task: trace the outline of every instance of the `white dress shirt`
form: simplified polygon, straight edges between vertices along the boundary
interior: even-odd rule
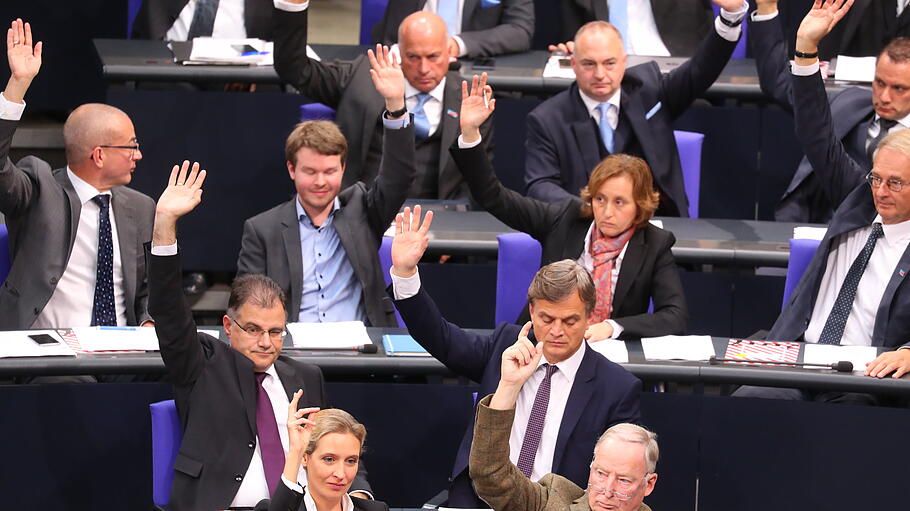
[[[220,0],[217,8],[211,38],[247,38],[244,14],[244,0]],[[187,40],[195,11],[197,0],[189,0],[186,4],[171,27],[166,33],[165,40],[172,41],[183,41]]]
[[[81,179],[67,167],[66,172],[81,203],[81,211],[79,215],[75,240],[66,268],[60,278],[50,299],[33,324],[31,328],[54,328],[84,326],[89,326],[91,322],[96,279],[99,235],[100,206],[91,199],[100,193],[95,187]],[[111,200],[108,212],[112,230],[114,299],[117,323],[120,327],[126,325],[126,303],[123,282],[123,274],[116,222],[114,212],[116,201]]]
[[[653,13],[650,0],[627,0],[628,33],[626,34],[625,49],[628,54],[654,56],[671,56],[663,41],[658,31]]]
[[[306,511],[317,511],[317,508],[310,492],[304,492],[304,486],[290,481],[283,476],[282,474],[281,479],[285,486],[298,493],[304,493],[304,498],[303,500]],[[353,511],[353,503],[349,494],[342,495],[342,511]]]
[[[617,129],[619,120],[620,100],[622,91],[621,88],[617,88],[614,94],[605,102],[615,107],[608,110],[607,115],[607,119],[611,127],[614,131]],[[594,119],[599,127],[601,119],[600,113],[597,109],[601,103],[587,95],[579,89],[579,94],[589,114]]]
[[[431,98],[424,105],[424,112],[429,122],[430,128],[428,133],[431,137],[440,125],[443,107],[443,101],[445,89],[446,78],[444,77],[435,88],[429,92]],[[419,101],[416,95],[421,92],[415,88],[409,82],[405,81],[405,94],[407,110],[413,113]]]
[[[842,345],[870,346],[877,312],[886,288],[902,255],[910,242],[910,220],[896,224],[883,225],[884,236],[879,238],[859,283],[841,341]],[[871,225],[843,234],[832,240],[832,249],[828,255],[826,269],[821,281],[809,324],[804,335],[806,342],[817,342],[851,265],[864,246],[871,231]],[[877,216],[873,222],[882,222],[881,216]]]

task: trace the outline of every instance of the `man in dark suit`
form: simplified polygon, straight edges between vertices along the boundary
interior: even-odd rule
[[[134,21],[132,35],[132,39],[160,39],[180,41],[190,40],[194,37],[255,38],[270,40],[272,31],[271,14],[272,7],[270,1],[254,0],[196,0],[191,8],[188,0],[144,0]]]
[[[882,134],[882,122],[890,132],[910,127],[910,59],[910,39],[898,39],[891,42],[881,54],[876,64],[876,78],[871,89],[851,86],[830,99],[832,125],[835,135],[856,164],[861,176],[871,167],[871,155],[876,145],[886,133]],[[779,17],[776,0],[759,0],[757,12],[753,13],[750,40],[758,71],[762,91],[787,111],[793,112],[793,98],[787,50]],[[775,219],[779,221],[825,223],[829,221],[838,203],[826,194],[827,187],[818,177],[808,159],[804,158],[799,164],[785,192],[775,208]]]
[[[818,70],[817,45],[850,7],[844,0],[828,0],[810,11],[799,28],[796,46],[797,54],[792,71],[792,81],[796,130],[806,155],[838,207],[824,237],[791,298],[767,337],[776,340],[802,340],[813,343],[874,346],[897,349],[883,353],[865,367],[865,375],[881,378],[890,375],[898,379],[910,370],[910,317],[904,312],[910,309],[910,292],[902,285],[910,264],[910,131],[902,130],[884,137],[875,154],[873,170],[864,176],[832,129],[826,93]],[[865,397],[813,393],[796,389],[770,389],[742,387],[736,395],[832,401],[876,402]]]
[[[383,156],[378,177],[368,185],[360,181],[341,191],[342,178],[345,173],[346,140],[334,123],[327,121],[309,121],[298,125],[288,138],[286,145],[287,169],[298,193],[291,200],[246,221],[238,264],[238,274],[257,273],[265,274],[280,284],[289,298],[289,316],[292,321],[315,322],[360,320],[372,326],[397,326],[393,305],[384,292],[385,285],[377,254],[382,236],[403,202],[415,176],[414,153],[415,136],[404,111],[404,78],[397,63],[389,63],[385,50],[378,58],[371,58],[376,78],[376,88],[385,100],[386,112],[398,112],[399,121],[385,120]]]
[[[137,325],[148,321],[146,275],[142,244],[150,239],[154,210],[152,199],[127,187],[141,154],[132,122],[124,112],[108,105],[86,104],[73,111],[64,125],[64,141],[68,166],[52,171],[47,163],[34,157],[26,157],[15,166],[8,157],[11,142],[24,108],[24,95],[41,65],[42,42],[32,45],[31,28],[17,19],[7,34],[7,51],[11,75],[0,101],[0,206],[9,230],[12,268],[0,291],[0,329],[52,328],[95,325]]]
[[[710,31],[713,14],[710,0],[646,0],[635,3],[649,9],[645,12],[637,12],[630,8],[628,14],[627,52],[631,54],[673,56],[690,56],[694,54],[699,44]],[[582,26],[591,21],[611,21],[609,4],[617,0],[563,0],[561,3],[564,40],[571,40]],[[635,40],[640,40],[641,52],[634,45]]]
[[[596,164],[609,154],[626,153],[641,157],[648,163],[662,197],[657,215],[686,216],[688,203],[671,123],[687,109],[692,102],[712,84],[724,67],[735,46],[741,31],[740,24],[748,6],[741,0],[713,0],[724,9],[715,22],[715,30],[707,36],[692,59],[670,73],[662,74],[654,61],[625,70],[626,56],[618,30],[607,22],[596,21],[583,26],[576,36],[572,64],[577,79],[569,89],[545,101],[529,114],[527,124],[525,180],[529,196],[550,202],[561,202],[578,194]]]
[[[829,59],[840,55],[859,56],[877,56],[891,40],[897,37],[910,37],[910,11],[906,8],[908,4],[907,0],[854,0],[854,4],[845,19],[820,45],[820,53],[823,59]]]
[[[183,295],[176,232],[176,221],[199,204],[206,173],[195,163],[191,169],[186,161],[180,169],[175,165],[166,187],[157,204],[149,267],[150,311],[155,318],[161,353],[174,387],[176,403],[183,430],[182,442],[174,466],[174,476],[169,508],[176,510],[221,509],[229,507],[252,507],[270,495],[279,482],[288,446],[286,423],[290,397],[300,388],[304,392],[299,407],[323,407],[326,401],[321,372],[318,367],[281,356],[286,324],[285,295],[277,283],[262,275],[248,275],[236,278],[222,324],[231,345],[197,332],[190,308]],[[362,471],[352,488],[357,491],[369,490]]]
[[[522,336],[543,344],[541,364],[519,394],[517,418],[509,440],[514,461],[532,481],[551,471],[562,475],[579,485],[585,484],[588,463],[597,437],[615,422],[638,422],[641,383],[636,377],[587,347],[583,337],[596,302],[594,284],[586,270],[573,261],[565,260],[547,265],[537,273],[528,291],[532,320],[521,327],[503,322],[489,336],[468,333],[444,319],[427,293],[421,288],[416,266],[427,246],[432,212],[420,224],[420,210],[418,205],[413,218],[408,208],[396,218],[396,233],[392,248],[392,285],[397,307],[414,338],[452,371],[480,383],[479,395],[491,394],[499,383],[502,353]],[[466,473],[473,432],[468,427],[457,453],[449,493],[449,506],[469,508],[480,506]]]
[[[530,47],[535,25],[533,0],[449,0],[389,0],[383,18],[372,30],[374,42],[388,45],[398,42],[399,25],[408,15],[421,10],[429,11],[441,16],[448,26],[448,46],[450,55],[457,57],[466,57],[488,56],[527,51]]]
[[[437,15],[421,11],[411,15],[402,22],[400,48],[402,70],[406,80],[405,103],[415,120],[417,176],[407,197],[422,198],[456,199],[469,197],[467,188],[447,149],[455,140],[459,129],[457,116],[460,109],[460,74],[448,71],[449,54],[446,44],[446,30],[444,22]],[[298,13],[275,9],[275,68],[282,80],[295,86],[302,93],[337,110],[336,121],[350,144],[343,184],[344,188],[358,181],[370,184],[376,177],[382,155],[382,131],[379,119],[384,107],[382,98],[373,88],[369,74],[370,64],[365,56],[350,62],[325,63],[310,59],[305,53],[307,37],[307,11],[305,2],[294,0],[302,8]],[[484,138],[491,136],[491,123],[484,127]],[[492,145],[489,150],[492,158]]]

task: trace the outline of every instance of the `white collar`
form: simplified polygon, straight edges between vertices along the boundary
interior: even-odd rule
[[[891,243],[898,243],[904,241],[910,240],[910,220],[906,220],[895,224],[884,224],[880,215],[876,215],[874,222],[882,223],[883,233],[884,237]]]
[[[579,368],[585,352],[587,343],[582,339],[581,344],[574,354],[562,361],[552,365],[554,365],[565,375],[569,382],[573,382],[576,374]],[[538,364],[538,368],[544,364],[550,363],[542,356]]]
[[[581,98],[591,116],[595,116],[597,107],[602,103],[588,96],[579,88],[578,91]],[[604,103],[607,103],[615,106],[617,113],[620,111],[620,107],[621,87],[619,87],[609,99]],[[598,113],[596,117],[600,117]]]
[[[316,511],[317,509],[315,502],[311,496],[310,492],[306,491],[306,486],[304,486],[304,501],[305,507],[307,511]],[[353,511],[353,503],[350,496],[347,494],[342,495],[342,511]]]
[[[444,96],[446,77],[444,76],[437,86],[429,92],[430,96],[442,103]],[[414,87],[406,80],[405,83],[405,98],[410,98],[422,92]]]
[[[910,128],[910,113],[906,116],[896,121],[897,123],[901,125],[905,128]],[[876,113],[874,116],[873,122],[878,123],[878,122],[881,117]]]
[[[90,201],[96,196],[100,194],[112,195],[110,191],[104,192],[100,192],[92,185],[81,178],[76,174],[67,166],[66,169],[67,174],[80,201],[83,206]]]

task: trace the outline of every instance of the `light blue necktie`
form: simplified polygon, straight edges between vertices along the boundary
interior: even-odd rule
[[[444,21],[448,29],[448,34],[450,37],[460,33],[460,26],[457,25],[459,0],[438,0],[437,5],[437,10],[436,14]]]
[[[609,0],[609,22],[614,25],[621,35],[625,46],[628,47],[628,9],[627,0]]]
[[[614,143],[613,139],[614,131],[610,124],[608,117],[608,113],[613,106],[611,103],[600,103],[596,108],[600,114],[599,131],[605,147],[610,154],[613,154],[614,150]]]
[[[429,136],[430,128],[430,123],[424,110],[424,105],[433,97],[427,93],[420,93],[416,95],[418,103],[412,112],[414,116],[415,132],[417,139],[424,139]]]

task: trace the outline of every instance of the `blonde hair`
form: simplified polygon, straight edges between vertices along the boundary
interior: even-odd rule
[[[359,440],[362,451],[366,435],[366,428],[360,423],[349,413],[340,409],[326,409],[313,414],[312,419],[316,423],[310,436],[309,442],[305,450],[305,454],[312,455],[316,448],[318,443],[324,436],[334,433],[349,433]]]

